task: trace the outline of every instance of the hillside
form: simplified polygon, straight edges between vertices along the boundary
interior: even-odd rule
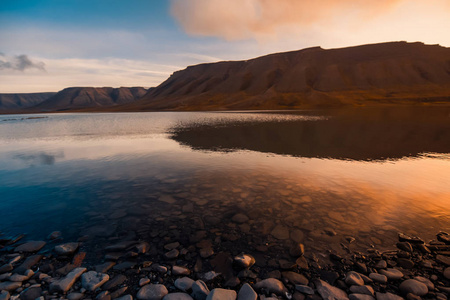
[[[450,49],[437,45],[425,45],[421,43],[392,42],[326,50],[319,47],[290,52],[273,54],[245,61],[232,61],[195,65],[174,73],[164,82],[150,91],[140,100],[116,109],[123,110],[184,110],[249,109],[276,109],[352,105],[438,103],[450,103]]]
[[[32,93],[10,94],[0,94],[0,111],[7,110],[19,110],[28,108],[37,105],[46,100],[57,93],[51,92],[46,93]]]

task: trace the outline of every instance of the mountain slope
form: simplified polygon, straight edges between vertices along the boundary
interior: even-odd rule
[[[14,110],[25,109],[37,105],[42,102],[46,100],[57,93],[53,92],[49,92],[47,93],[32,93],[10,94],[0,94],[0,110]]]
[[[124,110],[197,110],[232,109],[276,109],[327,106],[376,104],[381,103],[407,103],[440,102],[450,103],[450,49],[436,45],[425,45],[421,43],[391,42],[386,43],[325,50],[319,47],[290,52],[273,54],[245,61],[232,61],[195,65],[174,73],[163,83],[150,91],[140,100],[120,108]]]

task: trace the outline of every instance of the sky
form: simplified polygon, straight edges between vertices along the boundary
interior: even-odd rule
[[[244,60],[271,53],[297,50],[310,47],[335,48],[391,41],[422,42],[450,47],[450,0],[444,0],[201,0],[0,0],[0,93],[18,93],[58,91],[69,86],[142,86],[146,88],[156,86],[168,78],[173,72],[195,64],[225,60]]]

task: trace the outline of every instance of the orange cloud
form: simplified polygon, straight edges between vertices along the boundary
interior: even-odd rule
[[[398,3],[412,0],[379,0],[375,1],[359,0],[225,0],[171,0],[171,13],[188,34],[203,36],[213,36],[231,40],[237,40],[251,38],[262,38],[274,35],[281,31],[288,30],[302,31],[307,29],[312,25],[316,24],[352,23],[356,20],[361,22],[377,16],[389,10]]]

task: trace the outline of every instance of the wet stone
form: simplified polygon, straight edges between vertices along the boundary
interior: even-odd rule
[[[124,283],[127,279],[127,278],[125,275],[119,274],[115,276],[110,280],[108,281],[102,286],[103,291],[104,290],[109,290],[114,288]]]
[[[170,252],[165,253],[165,257],[169,259],[174,259],[178,257],[179,255],[179,251],[177,249],[173,249],[169,251]]]
[[[96,272],[103,273],[107,272],[110,269],[117,263],[113,262],[105,262],[104,264],[96,265],[94,268]]]
[[[86,268],[76,268],[64,277],[50,284],[50,292],[67,292],[73,285],[76,281],[86,270]]]
[[[447,266],[450,266],[450,256],[438,255],[436,257],[436,261]]]
[[[214,250],[210,247],[206,248],[204,248],[200,249],[200,256],[203,258],[207,258],[213,255],[214,254]]]
[[[129,294],[116,298],[113,299],[117,300],[133,300],[133,297]]]
[[[373,296],[364,294],[350,294],[349,297],[350,300],[375,300],[375,298]]]
[[[420,282],[425,284],[427,287],[429,291],[433,291],[435,287],[433,283],[428,279],[424,277],[420,276],[416,276],[415,278],[414,276],[414,280],[416,280]]]
[[[377,269],[383,269],[387,268],[387,262],[385,260],[381,260],[379,261],[378,261],[376,265],[374,267]]]
[[[194,282],[195,281],[190,278],[186,277],[182,277],[184,278],[180,278],[176,279],[174,283],[175,287],[184,292],[186,292],[190,290],[191,289]]]
[[[303,294],[312,295],[314,294],[314,290],[310,287],[306,285],[296,285],[295,287],[297,291],[298,291]]]
[[[386,283],[387,281],[387,277],[384,275],[376,273],[370,273],[369,276],[369,278],[376,282],[381,283]]]
[[[255,289],[259,291],[263,290],[268,292],[270,293],[274,293],[278,295],[283,295],[287,290],[283,283],[280,281],[276,279],[272,278],[268,278],[256,283],[254,286]]]
[[[400,291],[405,295],[409,293],[411,293],[418,296],[423,296],[427,294],[428,290],[427,286],[423,283],[413,279],[409,279],[402,282],[399,287]]]
[[[254,265],[256,261],[254,257],[250,255],[246,254],[241,254],[233,258],[236,265],[243,268],[249,268]]]
[[[294,257],[299,257],[304,255],[304,250],[305,252],[304,245],[300,243],[298,243],[291,247],[289,251],[289,254]]]
[[[383,293],[377,292],[376,295],[376,300],[403,300],[405,299],[397,295],[387,292],[388,293]]]
[[[342,290],[336,287],[331,286],[331,285],[324,281],[320,280],[316,280],[315,282],[316,288],[322,299],[327,300],[347,300],[348,298],[347,294]]]
[[[40,297],[42,292],[42,288],[40,287],[31,287],[26,289],[20,293],[20,299],[23,300],[35,300],[35,299]]]
[[[396,245],[398,249],[411,253],[413,252],[413,249],[410,243],[408,242],[398,242]]]
[[[206,281],[210,281],[215,279],[217,277],[221,275],[221,274],[214,271],[210,271],[206,273],[201,276],[202,279]]]
[[[79,243],[75,243],[67,243],[59,245],[54,247],[55,252],[59,255],[70,255],[74,253],[78,249],[79,245]]]
[[[11,264],[5,264],[1,266],[0,269],[0,274],[2,274],[13,270],[13,265]]]
[[[167,244],[164,246],[164,250],[165,249],[169,251],[177,248],[181,245],[180,244],[179,242],[175,242]]]
[[[43,248],[45,246],[46,242],[44,241],[29,241],[15,248],[14,252],[30,252],[28,253],[36,252]]]
[[[151,284],[144,286],[138,291],[137,295],[137,299],[144,300],[159,300],[163,298],[164,296],[168,294],[168,290],[167,289],[164,285],[160,284]]]
[[[189,295],[185,293],[182,293],[178,292],[176,293],[171,293],[164,296],[163,300],[192,300],[193,298]]]
[[[379,273],[386,276],[388,279],[389,280],[397,280],[401,279],[404,275],[402,272],[396,269],[392,268],[389,268],[385,270],[380,270]]]
[[[23,274],[26,270],[30,269],[40,261],[44,257],[41,255],[34,255],[30,256],[17,268],[13,271],[19,274]]]
[[[83,298],[85,294],[77,292],[72,292],[67,295],[67,299],[70,300],[79,300]]]
[[[414,266],[414,262],[412,260],[404,258],[398,258],[397,261],[398,266],[402,267],[406,269],[412,269]]]
[[[192,297],[196,300],[205,300],[210,291],[204,282],[200,280],[196,280],[192,285]]]
[[[207,300],[235,300],[237,295],[235,291],[234,290],[230,290],[219,288],[215,288],[209,293],[206,299]]]
[[[0,291],[0,300],[9,300],[10,298],[10,293],[8,291],[4,290],[5,291]]]
[[[358,272],[351,271],[347,273],[345,279],[345,283],[350,286],[353,285],[357,285],[361,286],[364,285],[364,281]]]
[[[113,269],[116,270],[121,271],[133,268],[137,264],[134,262],[128,261],[124,261],[126,262],[123,262],[114,266]]]
[[[367,285],[359,286],[354,285],[350,287],[350,291],[353,293],[358,294],[364,294],[373,296],[375,295],[375,291],[374,290],[371,286]]]
[[[176,275],[188,275],[190,274],[190,270],[184,267],[178,266],[173,266],[172,271],[173,274]]]
[[[258,297],[256,293],[251,286],[247,283],[245,283],[240,289],[237,298],[239,300],[257,300],[257,296]]]

